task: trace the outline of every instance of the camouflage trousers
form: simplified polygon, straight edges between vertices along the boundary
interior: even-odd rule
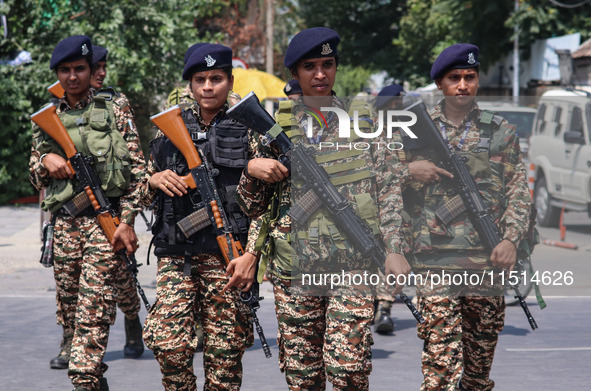
[[[371,370],[371,347],[373,340],[370,327],[370,323],[374,316],[373,303],[374,298],[370,296],[307,296],[292,294],[290,289],[291,281],[268,273],[274,288],[275,304],[278,323],[278,340],[280,369],[285,375],[289,390],[326,390],[326,380],[331,382],[334,390],[369,390],[369,377]]]
[[[93,391],[98,390],[99,382],[108,366],[102,362],[107,344],[110,325],[114,324],[116,312],[115,295],[113,280],[115,271],[122,266],[123,261],[115,257],[105,234],[94,217],[60,217],[56,219],[54,243],[54,275],[56,283],[57,317],[64,330],[74,334],[68,374],[75,386],[83,386]]]
[[[376,302],[379,303],[380,308],[385,310],[390,311],[392,306],[395,301],[395,295],[393,294],[395,287],[389,285],[385,283],[384,275],[380,270],[379,272],[380,278],[383,279],[384,283],[378,284],[376,288]]]
[[[252,321],[248,307],[240,301],[237,288],[222,294],[223,288],[228,280],[225,276],[225,263],[220,256],[203,254],[192,258],[191,276],[183,275],[185,257],[163,257],[158,259],[157,290],[156,300],[146,319],[143,335],[146,346],[152,350],[159,363],[163,378],[162,383],[166,391],[192,391],[197,389],[193,366],[193,356],[197,346],[197,339],[195,335],[195,322],[199,316],[204,334],[203,348],[204,354],[205,390],[240,390],[242,378],[242,367],[241,360],[245,350],[253,344],[253,334]]]
[[[422,370],[424,378],[420,391],[455,391],[461,378],[462,389],[472,391],[486,391],[494,389],[494,383],[489,376],[499,335],[504,326],[505,304],[503,296],[481,295],[477,293],[472,295],[439,295],[443,290],[433,291],[427,284],[417,283],[418,297],[418,309],[425,319],[425,323],[417,325],[419,338],[424,340],[422,356]],[[490,286],[485,288],[490,293]]]
[[[138,316],[140,309],[140,299],[131,273],[124,262],[120,262],[118,267],[115,271],[114,279],[115,297],[119,309],[124,313],[127,318],[132,319],[136,318]]]

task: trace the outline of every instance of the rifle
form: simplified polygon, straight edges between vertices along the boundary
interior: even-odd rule
[[[49,105],[31,115],[31,120],[59,144],[64,151],[68,159],[67,163],[71,170],[75,173],[76,177],[83,187],[85,193],[96,213],[99,224],[105,233],[110,243],[120,222],[109,200],[106,196],[101,186],[101,181],[92,166],[93,159],[84,155],[77,150],[73,142],[58,116],[54,105]],[[148,312],[150,311],[150,305],[137,277],[138,272],[137,267],[139,266],[133,254],[127,254],[126,249],[120,245],[113,249],[114,253],[126,262],[127,268],[131,273],[138,292]]]
[[[502,240],[499,231],[478,189],[475,181],[465,164],[464,159],[452,151],[428,113],[424,102],[419,99],[405,109],[417,115],[417,121],[413,130],[418,137],[429,141],[441,160],[440,166],[453,174],[453,178],[448,179],[458,192],[465,207],[469,218],[480,237],[490,253]],[[510,284],[516,295],[532,329],[535,330],[538,326],[530,312],[528,306],[516,285]]]
[[[58,80],[56,82],[49,86],[47,89],[52,95],[59,99],[61,99],[64,95],[65,91]]]
[[[241,244],[234,236],[231,225],[223,206],[223,202],[214,178],[216,169],[211,166],[202,152],[194,145],[181,115],[181,108],[177,105],[149,118],[179,150],[185,158],[190,173],[179,178],[190,188],[198,190],[204,206],[177,223],[177,225],[186,237],[212,224],[215,233],[217,244],[227,265],[233,259],[245,254]],[[249,292],[245,294],[241,292],[240,297],[243,302],[249,305],[257,333],[261,341],[265,355],[268,358],[272,356],[257,315],[256,311],[260,306],[259,301],[264,298],[258,296],[258,285],[255,280]]]
[[[339,231],[343,232],[354,248],[374,262],[385,275],[385,266],[386,250],[381,242],[374,237],[371,229],[357,214],[345,197],[341,195],[330,181],[330,177],[324,169],[318,165],[311,152],[302,144],[294,144],[281,128],[261,105],[256,95],[252,91],[227,112],[228,116],[263,135],[263,144],[274,144],[280,152],[278,160],[291,171],[293,163],[296,170],[306,182],[305,192],[301,198],[301,203],[292,205],[289,215],[298,224],[303,225],[317,209],[323,206],[327,209]],[[406,294],[400,291],[399,296],[419,323],[426,322]]]

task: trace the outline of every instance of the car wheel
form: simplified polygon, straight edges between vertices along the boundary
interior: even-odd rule
[[[561,210],[558,208],[551,205],[551,196],[547,188],[545,177],[541,176],[537,181],[535,187],[535,195],[534,199],[536,204],[538,221],[542,227],[558,227]]]

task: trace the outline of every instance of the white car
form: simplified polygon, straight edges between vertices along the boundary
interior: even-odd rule
[[[534,130],[529,143],[529,161],[535,165],[535,200],[538,211],[538,221],[542,226],[553,227],[558,226],[562,207],[566,211],[591,211],[591,93],[584,90],[558,89],[545,92],[541,97],[538,104],[538,111],[535,121]]]

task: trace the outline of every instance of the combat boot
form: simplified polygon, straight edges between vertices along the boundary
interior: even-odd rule
[[[390,314],[391,306],[389,305],[384,305],[384,303],[380,302],[377,308],[374,321],[375,323],[375,331],[379,334],[385,335],[394,332],[394,323],[392,319]]]
[[[198,322],[195,327],[197,341],[197,345],[196,352],[202,352],[203,350],[204,335],[203,331],[203,327],[200,322]]]
[[[109,391],[109,387],[107,381],[107,379],[103,377],[103,378],[100,379],[99,386],[99,391]]]
[[[138,316],[134,319],[129,319],[125,316],[125,325],[126,343],[124,347],[124,356],[130,358],[139,358],[143,354],[144,348],[142,336],[142,327]]]
[[[69,364],[70,354],[71,356],[71,347],[73,338],[73,334],[67,333],[63,333],[62,340],[60,344],[60,351],[57,357],[50,360],[50,368],[55,369],[67,369]]]

